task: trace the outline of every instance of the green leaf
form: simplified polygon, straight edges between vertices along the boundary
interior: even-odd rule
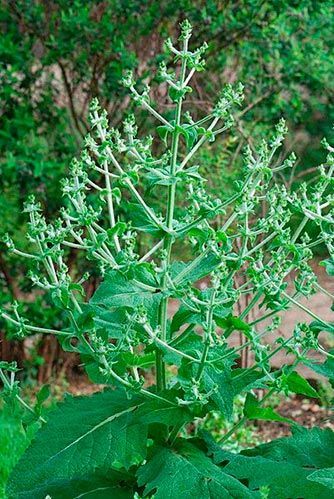
[[[307,478],[308,480],[316,482],[321,484],[330,489],[334,489],[334,467],[330,468],[327,468],[316,471],[310,474]]]
[[[94,313],[93,320],[96,327],[106,330],[109,338],[114,339],[121,339],[123,336],[123,329],[126,322],[126,308],[120,308],[113,311],[107,310],[103,307],[95,306],[90,306],[90,310]]]
[[[316,333],[324,332],[328,332],[332,334],[334,334],[334,323],[329,322],[325,323],[320,321],[313,321],[310,325],[311,330]]]
[[[212,252],[200,258],[196,259],[189,263],[178,262],[174,262],[171,267],[171,273],[174,279],[174,283],[177,285],[180,285],[188,283],[193,283],[206,276],[216,269],[219,264],[221,260],[215,253]]]
[[[189,332],[188,334],[182,334],[175,340],[171,342],[171,346],[180,351],[187,354],[199,359],[201,358],[203,347],[203,342],[201,337],[197,334],[193,332]],[[171,351],[166,349],[164,352],[164,358],[168,363],[173,364],[179,366],[181,365],[182,357],[179,355]]]
[[[113,470],[108,468],[104,469],[103,468],[83,476],[75,476],[70,479],[60,479],[51,483],[46,484],[34,489],[33,494],[34,499],[44,499],[49,496],[53,499],[76,499],[83,497],[86,499],[117,499],[133,499],[134,491],[130,486],[134,481],[133,477],[128,472]],[[9,494],[9,499],[32,499],[31,490],[19,492],[14,496]],[[120,485],[120,482],[127,483],[128,486]]]
[[[157,307],[161,299],[161,293],[156,293],[154,288],[150,289],[148,285],[135,279],[130,279],[119,271],[112,271],[107,274],[105,278],[96,291],[90,301],[91,305],[101,305],[112,308],[115,307],[123,307],[134,308],[141,305],[149,309],[153,306]]]
[[[171,324],[171,332],[172,334],[179,330],[183,325],[188,324],[202,324],[205,319],[201,314],[193,312],[193,311],[187,308],[183,305],[181,305],[177,312],[173,316]]]
[[[248,392],[246,399],[244,410],[244,414],[248,419],[253,420],[257,420],[257,419],[261,420],[276,421],[290,423],[294,423],[293,421],[287,418],[281,416],[270,407],[266,408],[260,407],[257,400],[255,396]]]
[[[101,392],[89,397],[69,397],[50,415],[48,423],[42,428],[15,468],[9,480],[9,492],[15,497],[45,497],[38,495],[40,490],[55,486],[61,481],[68,481],[80,476],[86,476],[99,467],[123,467],[127,469],[132,465],[141,463],[146,457],[149,424],[156,423],[171,426],[185,422],[190,418],[188,411],[163,401],[149,400],[140,395],[130,398],[123,389]]]
[[[196,127],[190,124],[186,124],[184,125],[183,125],[184,137],[185,135],[187,149],[190,150],[193,146],[197,140],[198,136],[198,131],[197,133]]]
[[[325,362],[321,363],[317,363],[315,362],[309,361],[305,364],[317,373],[327,378],[333,387],[334,385],[334,360],[332,357],[328,357]],[[334,350],[330,350],[329,353],[334,356]]]
[[[258,497],[237,480],[225,473],[221,468],[217,466],[199,449],[187,441],[179,441],[174,449],[161,447],[154,450],[153,454],[146,464],[140,467],[137,474],[138,478],[138,484],[145,487],[144,494],[146,495],[154,492],[154,499],[192,499],[196,498],[205,499],[228,499],[232,498],[243,499]]]
[[[234,396],[247,390],[248,391],[252,389],[261,388],[267,388],[266,382],[267,376],[261,371],[250,368],[237,368],[232,370],[232,379],[234,391]]]
[[[229,333],[230,334],[235,330],[244,332],[246,336],[249,337],[251,336],[246,334],[247,333],[251,332],[251,327],[246,323],[238,317],[230,315],[229,317],[225,318],[218,318],[216,321],[219,326],[225,330],[230,330]]]
[[[294,393],[301,394],[311,397],[315,398],[319,398],[319,394],[317,392],[310,384],[307,380],[297,373],[298,372],[293,371],[287,376],[286,381],[289,390]]]
[[[233,412],[234,386],[233,387],[231,366],[227,365],[225,367],[218,370],[210,366],[206,366],[203,372],[203,381],[207,392],[214,391],[210,398],[215,404],[218,410],[220,410],[225,417],[229,420],[231,419]]]
[[[141,204],[137,203],[128,203],[126,205],[128,217],[131,221],[134,228],[140,231],[154,235],[157,237],[164,235],[162,229],[157,225],[151,219],[143,208]]]
[[[332,257],[321,262],[320,265],[324,266],[326,271],[329,276],[334,276],[334,260]]]
[[[159,136],[166,146],[167,146],[167,142],[168,134],[173,132],[173,128],[165,125],[161,126],[158,126],[156,129]]]
[[[324,477],[327,471],[323,468],[332,469],[334,464],[334,433],[331,429],[322,430],[316,427],[310,430],[299,427],[294,427],[292,436],[278,439],[251,449],[247,449],[238,455],[227,452],[223,450],[214,452],[214,461],[218,463],[223,462],[228,464],[224,466],[224,471],[247,483],[251,490],[257,490],[261,487],[269,487],[268,499],[328,499],[330,495],[327,484],[321,482],[321,472],[319,476],[320,480],[312,480],[312,475],[319,470],[324,469]],[[328,473],[330,483],[331,472]]]

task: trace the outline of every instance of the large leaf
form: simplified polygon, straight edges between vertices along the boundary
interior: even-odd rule
[[[214,462],[226,464],[224,471],[247,483],[250,489],[255,491],[263,487],[269,487],[268,499],[327,499],[331,496],[327,487],[331,486],[332,468],[334,464],[334,432],[328,429],[324,430],[317,428],[310,430],[295,427],[291,437],[285,437],[243,452],[239,455],[225,452],[224,450],[214,451]],[[314,473],[319,470],[324,470],[318,475]],[[320,478],[323,473],[323,482]]]
[[[197,313],[192,310],[190,306],[188,309],[186,305],[181,305],[177,312],[173,315],[171,326],[171,332],[173,333],[179,330],[183,325],[188,324],[195,324],[204,326],[206,320],[205,313]],[[221,307],[215,307],[213,314],[213,317],[217,324],[220,325],[220,321],[225,317],[229,315],[232,309]]]
[[[146,458],[148,427],[150,423],[160,423],[168,426],[182,423],[188,418],[187,411],[166,402],[146,400],[140,394],[129,398],[123,390],[101,392],[89,397],[69,397],[51,414],[48,423],[38,432],[36,437],[14,470],[9,482],[9,492],[14,497],[33,497],[37,499],[45,497],[44,492],[47,488],[55,486],[60,482],[70,481],[76,477],[85,476],[100,467],[121,467],[128,468],[132,465],[141,463]]]
[[[224,472],[221,468],[217,466],[199,449],[189,442],[181,441],[174,449],[162,447],[157,449],[145,465],[139,468],[138,475],[138,485],[145,485],[145,494],[154,493],[154,499],[231,499],[244,499],[258,497],[237,480]]]
[[[54,480],[49,483],[41,484],[39,488],[35,488],[32,492],[29,490],[7,495],[8,499],[20,499],[45,498],[49,496],[53,499],[77,499],[81,498],[90,499],[108,499],[112,497],[114,499],[133,499],[134,491],[131,487],[131,483],[135,481],[132,475],[114,470],[108,469],[102,469],[84,476],[75,476],[70,479],[64,479]],[[126,486],[122,485],[126,482]]]
[[[114,311],[107,310],[103,307],[93,306],[93,304],[90,308],[94,315],[93,320],[96,327],[106,330],[109,338],[114,339],[121,339],[124,334],[124,324],[126,324],[126,308],[119,308]]]

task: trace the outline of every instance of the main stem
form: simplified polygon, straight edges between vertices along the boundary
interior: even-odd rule
[[[172,178],[176,174],[179,140],[179,133],[178,128],[180,125],[181,120],[182,102],[183,98],[181,95],[176,103],[175,116],[175,125],[172,137],[172,141],[170,169],[170,174]],[[160,392],[166,388],[166,377],[165,366],[161,350],[156,350],[156,379],[157,391]],[[173,236],[170,234],[165,234],[163,247],[165,255],[165,273],[162,282],[162,290],[165,291],[168,287],[168,282],[167,273],[169,268],[173,241]],[[175,202],[176,184],[172,183],[168,188],[167,209],[166,215],[167,223],[167,228],[171,230],[173,227],[173,222]],[[159,314],[159,322],[161,329],[161,339],[166,342],[167,337],[168,304],[169,300],[167,295],[162,298]],[[180,78],[179,83],[181,89],[184,83],[186,70],[186,57],[183,57],[182,61]],[[183,53],[186,54],[188,47],[188,40],[184,39]]]

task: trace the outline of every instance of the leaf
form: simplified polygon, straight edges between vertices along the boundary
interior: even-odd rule
[[[325,362],[321,363],[318,363],[310,361],[306,362],[305,365],[306,365],[312,369],[317,373],[327,378],[333,387],[334,385],[334,360],[332,357],[328,357]],[[329,352],[332,356],[334,354],[334,350],[330,350]]]
[[[232,378],[234,393],[236,395],[243,392],[247,390],[248,391],[252,389],[261,388],[267,388],[266,382],[267,376],[261,371],[255,370],[251,368],[237,368],[232,370]]]
[[[178,262],[174,262],[171,267],[171,273],[173,278],[176,285],[180,285],[188,283],[193,283],[206,276],[216,269],[219,264],[221,260],[215,253],[211,252],[198,259],[196,259],[189,263]]]
[[[268,499],[326,499],[330,497],[328,489],[325,485],[310,478],[317,470],[325,468],[332,468],[334,464],[334,456],[333,452],[334,442],[334,433],[331,429],[322,430],[316,427],[310,430],[299,427],[294,427],[292,436],[278,439],[251,449],[247,449],[238,455],[227,452],[223,450],[214,452],[214,459],[216,463],[224,462],[224,471],[247,483],[251,490],[257,490],[261,487],[269,487]]]
[[[117,307],[123,307],[134,308],[141,305],[150,310],[152,306],[157,309],[161,299],[161,293],[156,293],[154,288],[150,289],[146,284],[134,279],[130,279],[119,271],[112,271],[107,274],[105,278],[96,291],[90,301],[90,305],[101,305],[112,308]]]
[[[261,445],[253,449],[249,449],[244,452],[248,455],[259,455],[279,461],[287,461],[309,468],[320,468],[329,467],[334,465],[334,456],[333,452],[334,444],[334,432],[329,429],[322,429],[315,427],[310,430],[302,427],[294,426],[292,429],[292,436],[278,439],[266,444]]]
[[[191,332],[187,334],[182,334],[175,340],[171,342],[171,346],[180,351],[198,359],[200,359],[202,354],[203,346],[203,342],[201,337],[197,333]],[[164,358],[168,363],[173,364],[179,366],[181,365],[182,357],[179,355],[171,351],[166,349],[164,352]]]
[[[294,371],[287,376],[286,381],[289,391],[294,393],[301,394],[311,397],[315,398],[319,398],[319,395],[315,389],[311,386],[309,382],[296,372]]]
[[[238,317],[230,315],[229,317],[225,318],[218,318],[216,321],[219,326],[225,330],[230,330],[228,336],[235,330],[244,332],[247,337],[250,337],[250,335],[246,335],[251,331],[251,327],[248,324],[243,321]]]
[[[164,235],[162,229],[156,224],[151,219],[143,208],[141,204],[137,203],[131,203],[127,202],[127,211],[128,217],[131,221],[134,228],[140,231],[154,235],[157,237]]]
[[[126,322],[126,308],[120,308],[114,311],[106,310],[105,308],[96,306],[91,306],[90,309],[94,312],[93,321],[97,328],[103,329],[108,332],[108,337],[112,339],[121,339],[124,334],[123,329]]]
[[[240,498],[246,499],[258,496],[253,493],[237,480],[225,473],[221,468],[217,466],[199,449],[189,442],[183,440],[178,442],[175,449],[161,447],[154,450],[153,456],[148,460],[146,464],[140,467],[137,473],[139,486],[145,486],[144,493],[146,495],[154,492],[154,499],[192,499],[196,498],[205,499],[217,498],[221,499]]]
[[[334,489],[334,467],[330,468],[327,468],[316,471],[310,474],[307,478],[308,480],[316,482],[321,484],[328,488],[333,489]]]
[[[198,133],[195,126],[191,124],[185,124],[184,126],[183,124],[184,136],[185,136],[187,149],[190,150],[193,146],[197,140],[198,136]]]
[[[112,497],[114,499],[133,499],[134,493],[130,483],[133,482],[133,478],[129,473],[108,469],[100,469],[95,472],[82,476],[76,476],[71,479],[62,479],[58,480],[53,483],[49,483],[42,485],[38,488],[34,489],[34,499],[43,499],[47,497],[54,499],[77,499],[81,498],[90,499],[108,499]],[[30,490],[17,493],[15,499],[31,499],[32,496]],[[121,482],[126,482],[128,486],[125,487],[118,484]],[[9,499],[14,498],[14,496],[8,496]]]
[[[326,332],[330,332],[328,333],[334,334],[334,323],[328,322],[325,323],[321,321],[313,321],[310,325],[311,330],[315,333]]]
[[[166,146],[167,146],[167,142],[168,134],[173,132],[173,128],[169,126],[163,125],[162,126],[158,126],[156,129],[159,136]]]
[[[174,315],[172,319],[171,326],[171,332],[172,334],[179,330],[184,324],[202,324],[205,319],[200,313],[196,313],[186,307],[183,304]]]
[[[207,392],[213,390],[213,394],[210,397],[217,407],[228,420],[231,419],[233,412],[233,407],[234,391],[230,366],[226,365],[226,368],[218,370],[210,366],[206,366],[203,372],[203,380]]]
[[[281,416],[270,407],[266,408],[260,407],[258,402],[255,396],[248,392],[246,399],[244,410],[244,414],[248,419],[253,420],[260,419],[258,420],[280,421],[278,422],[294,423],[293,421],[287,418]]]
[[[320,265],[324,266],[326,271],[329,276],[334,276],[334,259],[332,258],[330,258],[325,260],[321,262],[320,261]]]
[[[140,395],[129,397],[123,389],[101,392],[88,397],[69,397],[54,411],[50,414],[48,423],[40,431],[15,468],[9,480],[8,491],[15,497],[39,497],[39,491],[55,486],[61,481],[69,481],[79,476],[86,476],[99,467],[123,467],[127,469],[132,465],[141,463],[146,456],[148,431],[150,423],[157,423],[170,426],[187,421],[191,416],[187,411],[167,402],[145,399]]]

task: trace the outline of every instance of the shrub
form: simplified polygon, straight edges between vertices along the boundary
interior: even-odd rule
[[[272,167],[275,155],[288,129],[281,119],[271,140],[254,148],[247,146],[244,156],[244,174],[235,194],[223,201],[207,193],[200,166],[195,163],[196,152],[207,142],[213,142],[232,127],[243,99],[242,85],[226,86],[208,115],[194,122],[190,109],[185,112],[193,74],[204,69],[205,44],[193,51],[188,47],[192,28],[186,20],[181,26],[180,49],[168,39],[165,46],[178,66],[175,71],[162,63],[158,77],[168,86],[170,99],[174,106],[174,119],[166,120],[151,100],[148,86],[139,88],[131,71],[122,79],[136,105],[150,113],[158,123],[154,137],[139,134],[134,116],[128,115],[121,130],[109,128],[107,114],[94,99],[89,110],[92,133],[87,135],[81,158],[72,161],[69,177],[61,184],[66,201],[58,219],[47,222],[33,196],[26,201],[24,212],[29,216],[28,239],[35,249],[28,253],[20,251],[8,237],[7,244],[13,253],[26,257],[32,264],[30,275],[33,283],[49,293],[56,308],[67,318],[68,324],[62,331],[31,325],[21,314],[18,306],[1,314],[21,337],[37,333],[57,336],[64,350],[79,353],[90,378],[111,388],[89,397],[69,397],[52,413],[12,473],[7,490],[10,497],[125,497],[185,498],[234,497],[327,497],[332,481],[333,456],[329,450],[334,437],[330,430],[303,430],[268,406],[261,405],[274,393],[293,392],[316,398],[318,392],[295,370],[299,364],[309,363],[308,352],[315,350],[331,358],[318,341],[319,332],[333,328],[300,300],[320,288],[309,264],[313,248],[324,242],[333,255],[332,213],[331,209],[334,163],[333,149],[325,142],[328,154],[326,163],[319,168],[319,179],[310,190],[304,185],[294,193],[273,182],[273,173],[293,167],[295,155]],[[291,437],[238,454],[227,452],[206,433],[187,438],[179,436],[182,428],[212,410],[219,411],[226,420],[232,419],[234,399],[242,393],[245,397],[243,416],[236,425],[259,419],[289,422],[295,427]],[[103,279],[90,301],[85,300],[83,285],[88,276],[72,275],[65,262],[69,247],[83,253],[98,269]],[[293,305],[310,314],[311,324],[297,324],[289,339],[279,337],[276,344],[264,344],[263,339],[279,329],[279,314]],[[255,361],[249,368],[239,368],[236,361],[245,347],[251,348]],[[148,184],[166,204],[163,213],[150,206],[150,193],[142,189]],[[282,350],[293,358],[276,370],[270,363],[273,356]],[[146,252],[138,253],[137,238],[142,231],[151,243]],[[179,260],[175,247],[187,246],[192,257],[186,262]],[[309,219],[319,227],[319,236],[312,241],[306,232]],[[235,348],[228,342],[235,332],[247,338],[243,345]],[[251,322],[245,320],[250,310],[260,303],[261,315]],[[247,294],[248,306],[237,316],[236,305]],[[292,218],[303,214],[296,231],[290,229]],[[169,301],[176,300],[178,310],[169,318]],[[155,155],[157,141],[164,143],[165,151]],[[234,434],[235,426],[222,439],[221,444]],[[224,222],[218,227],[212,223],[218,215]],[[203,290],[195,284],[205,278]],[[266,391],[260,399],[257,389]],[[288,287],[289,275],[294,287]]]

